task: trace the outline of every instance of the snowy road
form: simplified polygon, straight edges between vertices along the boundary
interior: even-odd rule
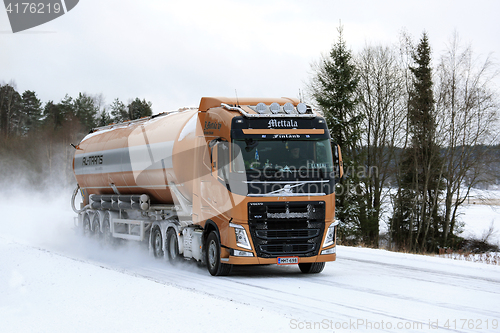
[[[155,266],[129,267],[125,271],[160,281],[173,281],[174,285],[186,288],[193,288],[217,296],[279,312],[294,320],[290,322],[290,328],[312,322],[333,322],[332,327],[364,322],[369,329],[368,321],[380,328],[382,321],[393,328],[400,324],[423,328],[436,323],[443,328],[447,321],[450,328],[456,320],[456,331],[470,331],[467,326],[465,330],[460,329],[465,319],[480,323],[500,319],[500,271],[495,267],[491,270],[483,265],[467,263],[457,263],[449,260],[388,253],[389,252],[339,247],[339,261],[328,265],[322,274],[311,276],[300,274],[297,267],[243,267],[236,269],[230,277],[213,278],[206,273],[205,269],[194,269],[193,265],[186,265],[188,269],[167,269]]]
[[[322,274],[303,276],[295,266],[236,267],[229,277],[211,277],[204,268],[188,261],[175,267],[150,257],[147,250],[133,244],[115,249],[104,249],[92,241],[75,236],[67,221],[71,214],[67,212],[53,220],[49,210],[46,215],[38,214],[38,221],[52,221],[43,228],[34,227],[30,232],[6,223],[13,216],[2,220],[2,232],[0,236],[0,332],[111,331],[142,331],[152,329],[168,332],[230,332],[308,331],[341,332],[373,331],[390,332],[500,332],[500,266],[358,248],[338,247],[338,261],[328,264]]]
[[[243,267],[235,269],[230,277],[215,278],[193,263],[186,263],[174,268],[165,263],[153,260],[143,248],[124,248],[97,253],[95,249],[86,253],[85,249],[77,247],[62,253],[58,250],[49,250],[6,240],[2,236],[0,240],[2,276],[11,288],[1,289],[13,303],[0,302],[0,317],[4,323],[17,317],[1,318],[16,309],[20,311],[28,304],[32,308],[48,306],[44,301],[69,303],[67,287],[55,288],[61,276],[77,289],[69,292],[78,304],[68,303],[69,307],[86,308],[120,307],[121,311],[113,313],[113,317],[118,317],[115,322],[137,320],[152,313],[123,303],[137,301],[156,310],[163,306],[176,317],[186,319],[193,312],[192,320],[199,323],[189,323],[187,327],[203,325],[203,321],[214,323],[215,327],[206,327],[208,331],[216,331],[218,322],[227,329],[236,322],[245,323],[238,331],[250,332],[268,328],[284,331],[312,327],[320,331],[351,331],[375,329],[379,331],[428,331],[437,324],[444,332],[445,327],[457,332],[498,332],[500,289],[500,272],[496,266],[354,248],[340,247],[338,262],[328,264],[323,274],[312,276],[301,275],[296,267]],[[26,319],[22,313],[17,312],[20,316],[18,323],[11,323],[11,328],[25,327]],[[176,291],[167,293],[159,300],[155,300],[157,292],[162,294],[167,287]],[[119,280],[122,288],[113,287],[108,291],[105,286]],[[45,313],[42,317],[59,316],[60,309],[54,307],[55,314]],[[151,292],[148,296],[141,293],[145,282]],[[86,323],[84,327],[99,328],[100,319],[92,325]],[[54,327],[49,321],[43,331],[52,331]],[[233,316],[231,325],[223,322],[227,316]],[[16,296],[26,296],[35,293],[22,302]],[[175,328],[183,332],[183,326],[177,321]],[[79,240],[85,245],[96,245],[84,240]],[[212,314],[194,315],[199,311]],[[34,272],[32,265],[40,265]],[[46,281],[39,286],[35,281]],[[46,292],[47,286],[54,291]],[[89,313],[89,319],[96,317]]]

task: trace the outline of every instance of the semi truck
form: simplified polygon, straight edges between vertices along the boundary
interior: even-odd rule
[[[76,146],[73,167],[77,185],[72,197],[72,208],[78,215],[75,219],[79,230],[109,243],[121,239],[146,243],[155,257],[163,258],[173,263],[184,260],[193,260],[206,264],[210,275],[228,275],[234,265],[297,265],[302,273],[319,273],[324,269],[325,263],[336,259],[335,185],[343,175],[340,147],[331,141],[325,119],[308,105],[293,98],[245,98],[203,97],[198,108],[185,108],[136,120],[95,128]],[[75,202],[78,196],[81,201],[78,207]]]

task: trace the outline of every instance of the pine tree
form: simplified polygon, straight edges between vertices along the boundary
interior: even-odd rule
[[[150,102],[146,102],[145,98],[141,101],[138,97],[135,100],[131,102],[128,106],[128,111],[129,119],[132,120],[138,119],[144,117],[151,116],[152,114],[152,107],[151,109],[152,103]]]
[[[426,32],[424,33],[413,56],[415,64],[410,70],[414,77],[412,89],[409,98],[408,120],[411,139],[409,148],[405,151],[401,169],[403,171],[401,177],[402,191],[399,198],[399,205],[397,205],[391,220],[393,232],[400,232],[405,235],[394,235],[402,243],[397,245],[409,247],[414,251],[423,251],[434,250],[438,244],[442,222],[442,217],[439,213],[438,197],[442,188],[442,163],[440,155],[440,149],[436,141],[435,103],[432,86],[431,52]]]
[[[21,97],[19,93],[15,90],[14,84],[5,84],[4,86],[0,85],[0,134],[3,138],[7,138],[11,136],[16,129],[17,124],[19,120],[19,112],[21,108]]]
[[[66,94],[64,98],[62,99],[60,103],[57,104],[60,110],[60,112],[62,116],[63,117],[61,121],[63,120],[67,120],[71,119],[76,116],[75,104],[73,98],[67,94]]]
[[[358,73],[353,61],[351,52],[347,47],[342,34],[342,27],[339,27],[339,40],[333,46],[328,57],[324,57],[315,70],[316,72],[311,84],[312,95],[318,105],[323,112],[333,141],[341,146],[344,165],[345,178],[342,184],[337,185],[336,198],[336,217],[342,222],[339,236],[345,240],[356,238],[363,234],[369,235],[369,227],[361,217],[366,206],[363,202],[363,196],[360,192],[359,182],[360,152],[359,145],[362,131],[360,126],[362,121],[362,117],[355,108],[358,101],[356,97],[356,90],[358,83]]]
[[[21,131],[22,134],[26,134],[32,130],[36,129],[40,126],[42,115],[42,103],[37,97],[35,91],[26,90],[22,95],[21,107],[21,111],[24,119]]]
[[[74,100],[74,104],[75,114],[82,124],[87,131],[95,127],[96,127],[99,115],[99,110],[97,106],[96,106],[92,97],[84,93],[79,93],[79,97]]]
[[[52,101],[48,101],[44,107],[42,124],[43,122],[44,127],[53,128],[51,129],[56,130],[61,127],[65,119],[65,113],[63,109],[65,107],[60,103],[56,104]]]
[[[113,122],[118,123],[123,122],[129,119],[128,115],[128,111],[127,108],[123,102],[121,102],[117,97],[113,102],[110,107],[111,109],[111,117]]]
[[[102,126],[106,126],[112,123],[112,119],[106,109],[103,109],[100,113],[98,118],[97,125],[98,127]]]

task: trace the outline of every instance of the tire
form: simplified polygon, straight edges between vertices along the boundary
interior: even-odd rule
[[[159,228],[155,228],[152,235],[152,244],[153,253],[155,258],[160,258],[164,257],[163,244],[163,238],[161,232]]]
[[[220,251],[221,247],[218,235],[215,231],[211,231],[207,238],[206,245],[206,260],[207,266],[209,273],[213,276],[224,276],[228,275],[231,271],[233,265],[229,264],[225,264],[221,263],[220,258]]]
[[[110,228],[110,216],[108,211],[104,215],[102,230],[102,240],[105,246],[112,246],[114,242],[113,239]]]
[[[83,236],[89,236],[90,232],[91,232],[90,225],[90,218],[89,213],[84,213],[82,219],[81,232]]]
[[[298,266],[302,273],[309,274],[314,274],[322,272],[325,266],[325,262],[317,262],[315,263],[299,263]]]
[[[100,216],[98,212],[96,212],[93,217],[92,222],[92,237],[97,240],[98,240],[101,238],[100,225]]]
[[[167,233],[166,240],[166,247],[167,257],[169,261],[171,264],[175,264],[181,261],[181,257],[179,253],[178,239],[177,234],[174,228],[169,228]]]

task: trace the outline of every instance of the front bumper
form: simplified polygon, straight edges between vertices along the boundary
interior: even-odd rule
[[[262,265],[277,264],[277,258],[270,258],[248,257],[233,256],[229,256],[225,258],[221,258],[221,262],[226,264],[241,265]],[[325,262],[336,261],[336,253],[332,253],[332,254],[312,256],[313,257],[299,257],[299,263],[304,263]],[[294,255],[284,255],[281,257],[289,257]]]

